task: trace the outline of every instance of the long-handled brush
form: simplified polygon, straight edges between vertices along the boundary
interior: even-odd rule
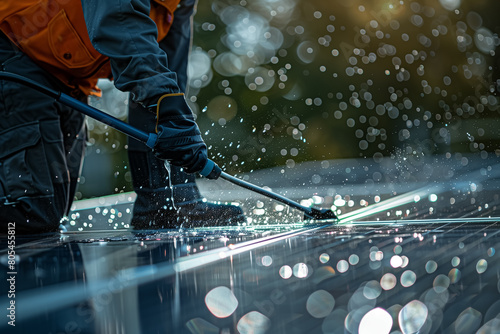
[[[153,133],[147,133],[136,128],[127,123],[75,99],[64,93],[54,90],[22,76],[16,74],[0,71],[0,79],[17,82],[39,91],[53,98],[57,101],[74,109],[86,115],[104,123],[123,133],[140,141],[145,143],[149,148],[154,148],[157,139],[157,135]],[[207,164],[200,174],[208,178],[215,179],[219,177],[237,185],[278,201],[303,212],[305,219],[320,220],[337,220],[336,216],[331,210],[325,209],[320,209],[304,206],[290,199],[237,178],[228,174],[223,171],[218,172],[219,168],[213,161],[209,159]]]

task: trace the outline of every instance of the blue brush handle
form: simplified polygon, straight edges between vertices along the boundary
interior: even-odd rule
[[[146,144],[148,147],[153,148],[157,139],[157,135],[154,133],[148,133],[140,130],[134,127],[129,124],[99,110],[77,100],[61,92],[57,100],[60,102],[87,115],[112,127],[117,130]],[[216,179],[219,177],[221,170],[212,160],[208,159],[206,165],[199,173],[204,176],[210,179]]]
[[[148,147],[153,148],[157,138],[157,135],[153,133],[148,133],[140,130],[123,121],[86,104],[75,99],[61,92],[59,96],[56,100],[88,116],[108,125],[117,130],[146,144]]]

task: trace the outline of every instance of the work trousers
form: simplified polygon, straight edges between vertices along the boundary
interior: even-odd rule
[[[15,226],[16,233],[36,233],[56,231],[62,218],[68,213],[74,196],[84,154],[86,134],[84,116],[80,113],[35,90],[18,83],[0,79],[0,233],[7,233],[7,225]],[[6,36],[0,33],[0,65],[2,70],[27,77],[50,88],[70,94],[67,88],[36,64],[28,57],[14,46]],[[85,100],[84,96],[80,96],[80,100]]]

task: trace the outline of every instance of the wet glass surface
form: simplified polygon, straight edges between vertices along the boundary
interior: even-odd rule
[[[89,232],[50,236],[18,244],[17,328],[26,332],[65,333],[342,333],[472,333],[482,327],[481,333],[492,333],[499,328],[500,282],[498,275],[500,238],[498,218],[470,219],[369,223],[329,226],[308,226],[291,230],[248,231],[235,229],[175,232]]]
[[[270,176],[280,175],[275,169],[249,175],[255,183],[263,182],[303,203],[331,208],[339,214],[339,222],[304,221],[299,213],[249,193],[231,193],[251,219],[243,226],[151,231],[133,231],[125,227],[130,203],[127,197],[99,199],[93,206],[76,210],[74,224],[63,234],[18,238],[16,248],[16,328],[19,332],[68,333],[434,333],[493,333],[500,328],[499,231],[498,205],[499,197],[497,167],[494,159],[475,165],[473,158],[465,168],[453,158],[448,163],[433,164],[434,169],[426,174],[415,172],[400,182],[390,175],[401,175],[400,170],[383,163],[368,164],[362,160],[332,162],[337,170],[343,164],[351,169],[351,178],[344,183],[337,180],[338,175],[318,172],[325,184],[319,182],[316,188],[302,186],[286,189],[277,187],[274,183],[291,184]],[[311,178],[310,173],[297,173],[283,178],[294,179],[300,185],[300,178]],[[7,252],[2,246],[1,265],[6,273],[8,263]],[[373,179],[376,172],[384,176],[378,181]],[[11,330],[4,320],[0,328]],[[1,295],[2,306],[9,299]],[[337,195],[331,196],[333,187]]]

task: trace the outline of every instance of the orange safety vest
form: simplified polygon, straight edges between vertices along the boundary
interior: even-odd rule
[[[72,89],[77,89],[88,95],[100,95],[100,91],[97,87],[97,79],[102,78],[111,78],[111,71],[108,58],[96,51],[92,45],[88,34],[81,5],[79,0],[0,0],[0,30],[22,51],[46,70]],[[150,16],[156,23],[158,30],[158,41],[162,40],[167,34],[173,21],[173,14],[181,0],[152,0]]]

